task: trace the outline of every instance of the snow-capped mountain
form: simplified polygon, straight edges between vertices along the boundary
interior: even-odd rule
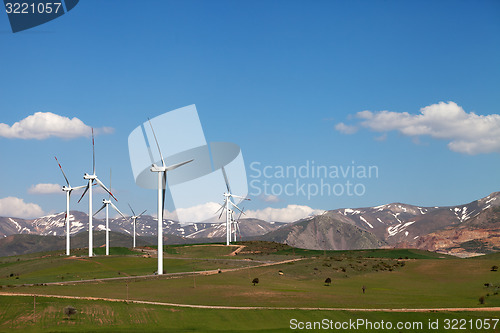
[[[62,236],[66,234],[65,223],[65,213],[59,213],[42,217],[32,220],[28,220],[17,218],[0,217],[0,237],[4,237],[15,234],[30,234],[58,236]],[[182,225],[176,221],[166,219],[163,222],[163,227],[164,235],[172,235],[181,237],[198,238],[214,238],[225,237],[225,223],[195,223],[187,225]],[[270,223],[255,219],[242,219],[240,226],[240,230],[243,237],[262,235],[279,227],[281,223]],[[151,216],[147,215],[143,215],[137,220],[136,229],[137,236],[156,236],[157,224],[157,220]],[[82,231],[88,231],[88,215],[82,212],[76,211],[70,211],[70,234],[74,235]],[[112,231],[131,235],[133,229],[131,220],[120,217],[115,219],[110,219],[109,224],[110,230]],[[93,225],[95,231],[105,231],[105,220],[94,218]]]
[[[336,209],[292,223],[271,223],[255,219],[241,219],[239,226],[243,239],[248,238],[268,240],[287,243],[293,246],[314,249],[339,249],[372,248],[388,246],[393,247],[405,247],[447,251],[451,253],[472,252],[471,247],[481,247],[475,252],[500,250],[500,192],[495,192],[486,197],[463,205],[440,207],[422,207],[400,203],[392,203],[373,207]],[[61,236],[65,235],[65,212],[32,220],[4,217],[0,217],[0,238],[15,234],[27,234]],[[224,239],[226,232],[225,223],[194,223],[186,226],[171,220],[163,220],[164,237],[173,237],[178,242],[192,242],[198,239]],[[146,215],[138,219],[136,231],[139,236],[156,236],[157,222],[153,217]],[[70,211],[71,234],[88,230],[88,214],[76,211]],[[130,236],[132,228],[130,219],[119,218],[110,220],[110,230]],[[99,231],[105,230],[105,221],[101,219],[94,219],[94,230]]]
[[[480,214],[491,207],[500,206],[500,192],[495,192],[486,197],[463,205],[444,207],[422,207],[399,203],[394,203],[373,207],[369,207],[353,209],[350,208],[328,211],[327,215],[343,222],[353,224],[362,229],[370,232],[376,235],[379,239],[384,241],[391,245],[396,245],[403,242],[406,246],[417,244],[418,237],[420,237],[448,227],[457,226]]]

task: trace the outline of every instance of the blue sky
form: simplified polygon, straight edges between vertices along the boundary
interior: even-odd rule
[[[255,195],[246,207],[260,217],[271,216],[286,218],[292,204],[317,209],[372,206],[398,201],[422,206],[451,205],[470,202],[500,189],[500,134],[500,3],[495,1],[109,1],[83,0],[69,13],[44,25],[16,34],[11,33],[6,13],[0,13],[0,64],[0,132],[1,171],[3,178],[0,188],[0,216],[25,216],[63,211],[66,203],[62,194],[38,194],[28,190],[38,184],[64,184],[53,155],[58,157],[73,186],[84,184],[83,172],[91,172],[91,142],[89,136],[77,135],[71,139],[55,136],[45,139],[11,138],[7,134],[11,125],[39,112],[49,112],[62,117],[75,118],[99,130],[96,139],[97,175],[109,184],[109,168],[113,169],[113,187],[123,212],[128,201],[139,211],[155,212],[155,192],[135,186],[128,155],[127,138],[131,131],[148,118],[195,103],[208,141],[234,142],[241,146],[250,181],[256,174],[249,165],[300,167],[308,162],[326,166],[377,166],[378,178],[349,180],[364,187],[363,195]],[[71,208],[87,212],[87,201],[76,204],[78,197],[75,193]],[[274,178],[268,180],[278,188],[296,180]],[[332,184],[344,184],[348,179],[325,179]],[[318,183],[320,179],[304,179],[305,184]],[[102,199],[97,195],[95,205]]]

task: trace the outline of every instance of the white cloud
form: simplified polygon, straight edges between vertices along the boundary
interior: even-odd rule
[[[32,185],[28,190],[29,195],[30,194],[59,194],[63,193],[62,190],[62,186],[57,184],[52,184],[48,183],[46,184],[42,183],[40,184]]]
[[[18,198],[14,197],[9,197],[0,199],[0,216],[8,217],[29,218],[41,217],[45,214],[42,209],[39,205],[31,203],[25,203],[23,199]]]
[[[357,132],[358,130],[359,129],[355,126],[353,126],[347,125],[342,122],[337,124],[336,124],[334,128],[338,131],[344,134],[353,134]]]
[[[179,212],[179,215],[183,217],[183,221],[178,221],[182,223],[196,222],[200,222],[208,220],[214,220],[215,214],[221,207],[221,205],[212,201],[207,203],[187,208],[179,208],[173,212],[165,211],[164,218],[167,219],[177,220],[178,216],[177,212]]]
[[[385,141],[387,138],[387,133],[385,133],[381,135],[374,138],[377,141]]]
[[[483,153],[500,152],[500,114],[478,115],[473,112],[467,113],[455,103],[451,101],[447,103],[443,102],[424,107],[420,110],[420,114],[410,114],[406,112],[379,111],[375,112],[369,111],[357,112],[356,117],[361,120],[360,125],[378,132],[397,131],[404,135],[416,138],[420,136],[429,136],[435,139],[447,140],[449,149],[456,152],[473,155]]]
[[[53,137],[57,137],[66,139],[70,139],[84,136],[88,137],[91,133],[91,127],[85,124],[79,119],[75,117],[71,119],[49,112],[37,112],[34,114],[29,116],[10,126],[8,124],[0,123],[0,137],[23,139],[34,139],[41,140]],[[96,133],[100,133],[107,134],[113,132],[113,128],[105,127],[104,128],[96,129]]]
[[[293,222],[306,217],[323,213],[323,210],[317,210],[307,206],[295,205],[289,205],[284,208],[272,208],[268,207],[261,210],[253,210],[245,211],[246,217],[251,217],[267,221],[284,222]]]
[[[293,222],[306,217],[323,213],[324,211],[311,208],[307,206],[293,205],[289,205],[284,208],[265,208],[261,210],[244,210],[245,215],[241,218],[255,218],[267,221],[284,222]],[[222,215],[221,219],[217,219],[220,212],[217,215],[216,213],[221,207],[220,203],[210,202],[204,204],[191,207],[178,209],[173,212],[165,211],[164,215],[164,219],[168,219],[177,220],[177,212],[180,212],[183,217],[188,216],[180,223],[205,222],[210,222],[212,223],[225,221],[225,214]],[[237,217],[239,216],[239,212],[237,212]],[[157,217],[154,213],[153,216]],[[239,205],[243,209],[245,208]]]
[[[263,195],[262,198],[263,201],[271,203],[275,203],[280,202],[280,200],[278,196],[274,195],[266,195],[268,196]]]

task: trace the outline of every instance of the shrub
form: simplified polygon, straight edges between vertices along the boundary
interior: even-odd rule
[[[331,283],[331,278],[329,277],[327,278],[326,278],[325,282],[325,286],[329,286]]]
[[[497,271],[498,270],[498,266],[495,265],[491,267],[491,271]]]
[[[66,306],[63,310],[64,314],[66,315],[68,320],[69,320],[72,315],[76,314],[76,312],[77,312],[75,308],[71,306]]]
[[[255,278],[252,280],[253,286],[254,286],[259,283],[259,278]]]
[[[485,298],[486,297],[482,296],[479,298],[479,303],[482,304],[486,303],[485,302]]]

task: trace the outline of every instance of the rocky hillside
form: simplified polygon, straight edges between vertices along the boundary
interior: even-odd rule
[[[415,247],[432,251],[439,251],[459,255],[465,252],[472,254],[500,251],[500,206],[495,206],[487,209],[457,227],[449,227],[439,231],[421,237],[415,245]]]
[[[451,227],[459,226],[473,218],[478,216],[487,209],[500,205],[500,192],[495,192],[484,198],[466,204],[448,207],[422,207],[399,203],[393,203],[374,207],[350,209],[351,208],[328,211],[327,215],[332,217],[337,220],[352,224],[375,235],[381,240],[392,246],[418,247],[420,237]]]
[[[375,235],[354,225],[338,219],[331,215],[324,214],[316,216],[287,225],[280,228],[261,237],[262,240],[273,241],[287,244],[294,247],[313,249],[346,250],[357,249],[367,249],[378,248],[386,244]]]

